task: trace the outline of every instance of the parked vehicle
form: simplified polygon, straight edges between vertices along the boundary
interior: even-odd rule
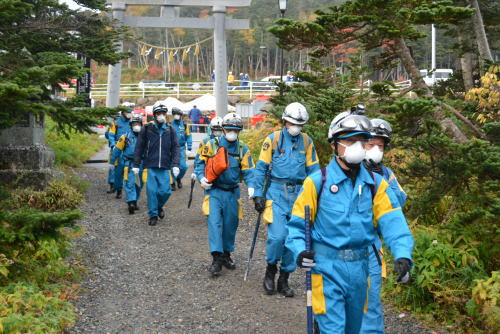
[[[423,77],[424,82],[429,86],[432,86],[439,82],[448,80],[451,76],[453,74],[453,70],[451,69],[436,69],[434,72],[434,79],[432,73],[430,75],[428,70],[424,69],[419,71],[421,72],[420,73]]]

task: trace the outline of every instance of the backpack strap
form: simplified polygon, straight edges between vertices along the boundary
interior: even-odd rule
[[[375,190],[376,185],[376,181],[374,173],[371,171],[369,171],[369,172],[373,179],[374,183],[375,184],[369,184],[370,189],[372,196],[372,203],[374,199],[376,194],[376,188]]]
[[[281,131],[276,131],[272,134],[274,135],[272,145],[272,153],[273,157],[276,150],[278,147],[279,142],[281,135]]]
[[[302,132],[302,136],[304,145],[304,149],[306,153],[309,145],[309,136],[305,133]]]
[[[317,204],[319,207],[319,204],[323,190],[324,186],[326,182],[326,176],[327,170],[326,172],[326,167],[322,167],[321,170],[321,185],[317,199]]]

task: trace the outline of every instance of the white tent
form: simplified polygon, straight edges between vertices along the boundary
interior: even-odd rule
[[[168,109],[168,113],[170,116],[172,109],[172,108],[176,107],[184,111],[185,109],[184,103],[183,103],[177,99],[172,97],[167,97],[165,100],[161,101]],[[147,112],[152,113],[152,109],[153,107],[152,105],[150,106],[146,106],[145,108]]]
[[[216,100],[214,96],[210,94],[206,94],[204,95],[184,104],[184,106],[182,110],[187,111],[191,110],[195,105],[202,111],[215,111],[216,109]],[[228,111],[236,111],[236,108],[234,106],[228,105]]]

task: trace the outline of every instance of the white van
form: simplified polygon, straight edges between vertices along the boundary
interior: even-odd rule
[[[428,70],[424,69],[425,70],[420,70],[420,73],[423,78],[425,83],[429,86],[432,86],[437,83],[441,81],[445,81],[449,79],[453,73],[453,69],[436,69],[434,73],[434,76],[435,80],[433,79],[432,74],[428,74]]]

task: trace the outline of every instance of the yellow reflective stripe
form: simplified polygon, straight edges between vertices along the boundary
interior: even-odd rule
[[[312,292],[312,307],[314,314],[326,314],[326,303],[324,295],[323,284],[323,278],[321,274],[311,274]]]
[[[109,130],[110,133],[116,134],[117,130],[116,123],[114,122],[113,121]]]
[[[127,165],[125,168],[124,166],[124,181],[127,181],[128,180],[128,176],[129,168]]]
[[[252,159],[250,154],[250,150],[246,150],[248,151],[245,153],[241,162],[241,170],[246,170],[252,168],[253,164],[251,159]]]
[[[125,148],[126,139],[125,135],[122,135],[119,140],[115,147],[117,147],[119,149],[123,151]]]
[[[265,205],[265,209],[262,214],[262,218],[264,221],[265,222],[269,224],[273,223],[273,207],[272,209],[273,200],[267,200]]]
[[[243,207],[242,200],[241,198],[237,200],[238,204],[238,219],[243,219]]]
[[[382,264],[381,267],[381,277],[383,278],[387,278],[387,264],[384,258],[384,252],[382,246],[380,249],[380,255]]]
[[[369,292],[368,294],[370,287],[370,278],[368,275],[367,282],[366,297],[364,306],[363,311],[365,313],[369,312],[368,311],[368,304]]]
[[[311,221],[313,222],[316,215],[317,209],[317,194],[316,187],[313,181],[310,177],[307,177],[304,182],[302,191],[299,195],[293,207],[292,214],[296,216],[305,219],[305,206],[309,205],[310,209]]]
[[[272,159],[272,145],[273,145],[269,136],[264,140],[262,147],[259,157],[259,160],[262,161],[267,164],[270,164]]]
[[[390,186],[385,179],[383,179],[378,187],[377,192],[373,201],[373,213],[375,222],[378,222],[378,219],[384,215],[392,211],[401,210],[401,208],[399,207],[394,208],[391,202],[389,197],[386,192],[386,189]]]
[[[389,178],[388,181],[389,182],[390,182],[395,179],[395,177],[394,173],[392,173]]]
[[[208,216],[210,213],[210,206],[209,202],[210,196],[208,195],[206,195],[203,200],[202,209],[203,214],[206,216]]]
[[[190,126],[187,124],[185,124],[186,131],[186,135],[189,135],[187,136],[191,135],[191,133]]]
[[[147,183],[148,173],[148,169],[144,169],[142,173],[142,177],[143,183]]]
[[[317,153],[314,149],[314,145],[312,142],[308,147],[306,153],[306,166],[308,167],[319,163],[319,159],[318,158]]]

